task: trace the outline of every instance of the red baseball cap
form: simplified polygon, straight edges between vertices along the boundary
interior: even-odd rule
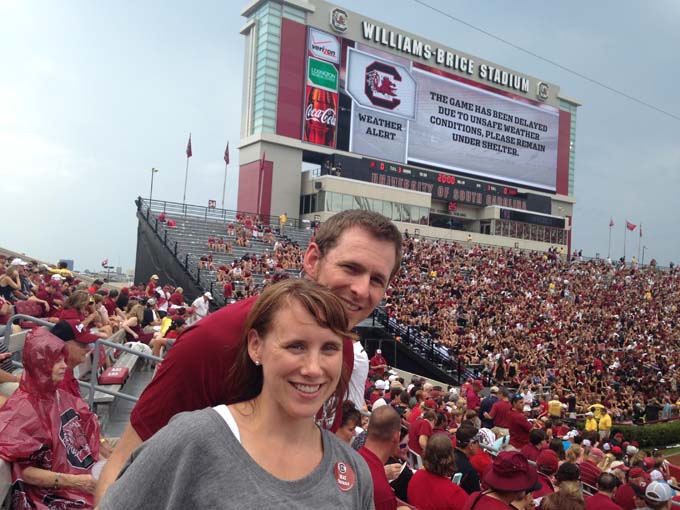
[[[72,340],[82,344],[88,345],[94,343],[98,338],[97,336],[89,332],[88,328],[80,321],[73,319],[59,321],[50,331],[54,335],[63,340],[68,341]]]

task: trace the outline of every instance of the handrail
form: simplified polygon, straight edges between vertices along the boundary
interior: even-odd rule
[[[99,345],[104,345],[154,361],[161,362],[162,358],[137,351],[124,345],[98,338],[93,349],[93,357],[92,366],[89,383],[78,381],[79,385],[85,387],[89,387],[88,404],[92,410],[94,403],[94,396],[96,391],[112,395],[133,402],[137,402],[138,398],[128,394],[112,390],[97,384],[97,369],[99,365]],[[56,324],[35,317],[23,314],[16,314],[11,316],[8,320],[3,340],[6,346],[9,344],[9,339],[12,330],[11,326],[16,322],[20,320],[25,320],[30,321],[51,329]],[[13,365],[23,368],[22,364],[12,360]]]
[[[10,337],[12,333],[12,325],[16,322],[20,320],[27,320],[49,328],[53,327],[55,325],[52,323],[29,315],[21,314],[15,314],[9,318],[4,332],[4,336],[3,340],[5,345],[8,346]]]
[[[119,344],[99,338],[94,345],[92,367],[90,375],[90,382],[88,385],[90,389],[88,397],[88,405],[92,410],[94,403],[94,396],[96,391],[99,391],[129,400],[135,402],[138,400],[136,397],[104,388],[97,384],[98,380],[97,369],[99,365],[99,345],[104,345],[133,354],[140,357],[154,361],[161,362],[162,358],[137,351],[124,345]]]

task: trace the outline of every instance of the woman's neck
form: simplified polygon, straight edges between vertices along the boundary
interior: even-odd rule
[[[274,440],[283,439],[287,444],[308,443],[312,435],[319,432],[313,417],[298,419],[287,417],[282,417],[280,410],[264,403],[261,395],[248,401],[232,405],[236,412],[236,420],[240,428],[245,429],[262,437],[268,437]]]

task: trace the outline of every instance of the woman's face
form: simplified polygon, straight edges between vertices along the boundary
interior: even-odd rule
[[[254,329],[248,335],[249,354],[252,360],[260,362],[263,372],[263,390],[258,398],[262,405],[273,407],[274,411],[292,418],[300,419],[313,417],[335,391],[341,375],[343,340],[328,329],[321,327],[305,308],[293,299],[275,314],[269,333],[262,338]]]
[[[62,357],[53,365],[52,372],[52,379],[54,383],[59,383],[64,379],[67,366],[64,358]]]
[[[356,434],[356,428],[357,424],[354,421],[350,420],[340,427],[336,432],[336,436],[348,444],[352,441]]]

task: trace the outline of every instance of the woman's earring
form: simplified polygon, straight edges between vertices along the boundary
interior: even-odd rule
[[[257,360],[255,360],[253,361],[256,366],[260,366],[260,362]]]

